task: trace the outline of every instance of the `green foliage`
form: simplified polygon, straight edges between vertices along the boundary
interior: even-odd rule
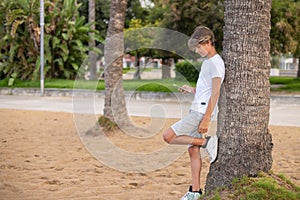
[[[90,24],[86,24],[84,17],[80,17],[78,11],[80,4],[75,0],[64,0],[63,2],[58,0],[51,1],[45,0],[45,29],[44,42],[45,54],[44,58],[45,62],[45,68],[44,70],[46,78],[61,78],[74,79],[83,60],[87,57],[89,36],[88,33],[91,32]],[[19,0],[15,1],[5,0],[1,4],[1,19],[5,24],[4,30],[0,31],[0,78],[9,77],[16,73],[16,78],[25,79],[37,79],[39,75],[40,59],[39,51],[40,41],[39,12],[39,0]],[[100,40],[100,38],[94,38],[92,39]]]
[[[197,1],[189,0],[185,1],[171,0],[167,1],[161,0],[153,0],[155,7],[151,9],[151,11],[147,19],[153,22],[157,20],[159,22],[159,26],[176,30],[187,35],[191,35],[197,25],[205,25],[212,29],[217,39],[216,44],[217,49],[220,53],[222,49],[224,18],[224,8],[222,0],[211,0]],[[271,52],[273,55],[283,53],[288,53],[290,52],[297,57],[300,57],[300,1],[288,0],[284,1],[280,0],[272,0],[271,21],[271,31],[270,35],[271,39]]]
[[[271,52],[273,55],[277,55],[281,53],[287,53],[291,52],[293,55],[300,56],[300,25],[299,27],[300,21],[300,2],[292,0],[285,1],[279,0],[272,0],[271,21],[271,34],[270,32],[271,40]]]
[[[228,189],[224,188],[221,191],[219,190],[201,198],[202,199],[210,199],[208,200],[217,199],[229,199],[252,200],[263,200],[267,199],[274,200],[295,200],[299,199],[300,195],[300,188],[296,186],[286,179],[281,176],[273,175],[275,174],[270,174],[260,173],[257,178],[250,178],[246,176],[239,178],[235,178],[232,183],[232,188]]]
[[[6,0],[2,0],[1,5],[0,18],[3,25],[0,34],[0,78],[8,77],[11,78],[17,77],[23,79],[25,79],[32,74],[33,71],[37,64],[37,60],[39,53],[38,47],[39,41],[39,30],[38,26],[39,16],[39,4],[38,0],[26,1],[28,0],[18,0],[14,1]]]
[[[46,8],[49,12],[49,15],[44,19],[46,20],[45,27],[46,36],[45,37],[45,60],[46,64],[45,71],[47,76],[53,78],[63,78],[74,79],[76,76],[79,68],[83,61],[87,57],[87,53],[89,49],[88,45],[89,37],[89,32],[91,32],[90,24],[86,24],[84,17],[80,17],[78,11],[80,5],[76,3],[76,0],[66,0],[63,4],[59,3],[53,4]]]
[[[240,188],[236,193],[237,196],[242,196],[244,197],[240,199],[255,200],[259,200],[259,199],[263,200],[265,199],[282,200],[296,200],[298,195],[299,195],[299,189],[297,193],[297,188],[293,185],[295,191],[291,190],[280,185],[281,183],[278,184],[278,180],[274,179],[273,177],[267,176],[263,176],[257,179],[252,179],[248,178],[248,180],[244,186],[244,187]]]
[[[110,15],[109,9],[110,7],[110,0],[95,0],[95,22],[96,30],[100,31],[99,32],[99,36],[103,38],[105,38],[108,26],[108,23]],[[89,4],[88,6],[89,0],[78,0],[79,3],[83,5],[79,8],[79,10],[80,16],[84,16],[85,17],[85,21],[87,24],[88,20],[88,10]]]
[[[129,27],[132,20],[136,19],[140,20],[144,23],[150,24],[149,23],[149,21],[147,19],[148,14],[149,16],[150,10],[141,6],[141,1],[139,0],[129,0],[127,6],[125,21],[125,28],[127,28]]]
[[[103,38],[105,38],[108,26],[108,23],[110,15],[110,0],[95,0],[96,13],[95,17],[96,24],[95,22],[96,28],[96,30],[99,30],[99,35]],[[145,8],[141,7],[141,4],[139,0],[129,0],[127,4],[126,14],[125,19],[125,28],[126,28],[130,27],[131,21],[132,20],[140,20],[144,22],[145,22],[147,17],[148,17],[150,10]],[[80,15],[85,17],[87,23],[88,15],[88,6],[89,0],[78,0],[79,3],[82,3],[82,5],[79,9]]]
[[[172,79],[160,79],[156,80],[124,80],[123,82],[124,88],[125,90],[136,91],[141,91],[160,92],[178,92],[177,86],[176,88],[174,85],[174,84],[178,85],[189,84],[193,86],[195,86],[195,83],[191,83],[183,81],[179,81]]]
[[[118,129],[118,125],[107,118],[103,116],[100,116],[98,120],[98,124],[102,127],[104,131],[112,131]]]
[[[151,44],[152,40],[151,35],[154,34],[149,31],[144,31],[147,29],[142,29],[140,28],[147,27],[151,27],[151,24],[147,24],[140,19],[132,19],[129,24],[129,26],[125,31],[124,33],[125,37],[125,45],[126,51],[132,55],[137,56],[137,60],[138,59],[142,56],[152,54],[148,52],[152,51],[151,50],[147,48],[141,48],[144,47],[149,47]]]
[[[183,61],[183,62],[176,63],[175,67],[176,75],[176,80],[184,80],[184,79],[190,82],[196,82],[198,78],[202,63],[200,62],[194,62],[192,63],[187,61]]]
[[[280,61],[281,57],[279,56],[275,56],[277,55],[271,57],[271,68],[279,69],[280,63]]]
[[[286,77],[270,77],[270,83],[273,85],[282,85],[282,86],[274,88],[272,88],[272,91],[287,91],[291,92],[296,91],[300,91],[300,78]]]
[[[149,14],[154,16],[148,18],[152,19],[156,18],[160,19],[160,26],[171,29],[176,30],[187,35],[191,35],[196,27],[196,26],[200,25],[204,25],[212,29],[215,35],[217,40],[216,45],[218,51],[222,50],[223,33],[222,29],[224,25],[224,12],[223,1],[219,0],[211,0],[199,1],[189,0],[185,1],[171,0],[167,1],[161,0],[154,0],[155,6],[152,10],[154,10]]]
[[[135,88],[135,91],[149,91],[149,90],[153,92],[170,92],[168,93],[172,92],[173,89],[174,91],[174,87],[170,87],[170,85],[163,84],[159,83],[151,82],[153,83],[146,83],[139,86]]]

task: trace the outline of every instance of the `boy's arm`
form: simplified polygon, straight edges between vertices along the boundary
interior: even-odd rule
[[[209,101],[208,104],[206,112],[198,127],[198,131],[201,133],[206,133],[208,130],[212,113],[215,107],[218,100],[220,94],[220,90],[222,81],[222,78],[218,77],[212,79],[212,93]]]
[[[183,91],[179,89],[179,91],[180,91],[185,94],[190,93],[191,93],[195,94],[196,92],[196,88],[191,87],[187,85],[184,85],[180,88],[185,89]]]

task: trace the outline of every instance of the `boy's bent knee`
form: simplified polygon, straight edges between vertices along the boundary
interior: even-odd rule
[[[169,129],[168,129],[164,132],[163,137],[164,141],[169,144],[172,143],[173,140],[175,139],[176,135],[170,127]]]
[[[192,146],[188,148],[189,155],[191,156],[195,155],[198,156],[200,151],[200,147],[198,146]]]

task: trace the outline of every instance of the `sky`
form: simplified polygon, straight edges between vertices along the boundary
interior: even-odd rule
[[[154,5],[154,3],[150,0],[139,0],[141,4],[141,6],[145,8],[148,7],[153,7]]]

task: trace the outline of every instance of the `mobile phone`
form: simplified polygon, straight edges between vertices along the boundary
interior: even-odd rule
[[[178,91],[185,92],[191,93],[192,92],[182,87],[177,85],[178,84],[174,84],[172,85],[176,87],[180,90]]]

